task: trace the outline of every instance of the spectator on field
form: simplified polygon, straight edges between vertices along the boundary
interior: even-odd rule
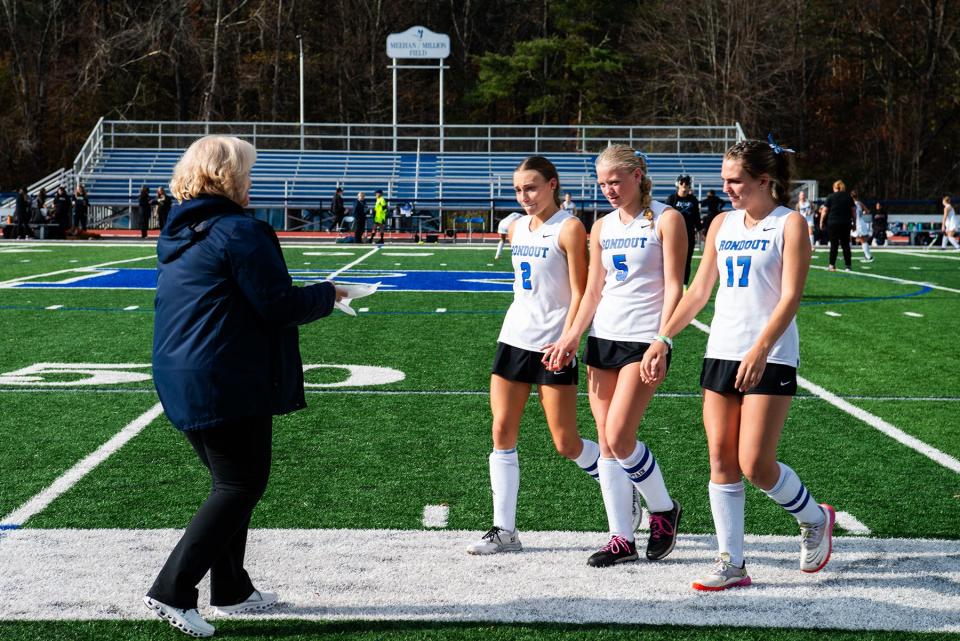
[[[815,231],[815,239],[819,244],[828,245],[828,240],[825,229],[819,224],[818,224]],[[816,220],[822,222],[826,217],[828,211],[825,202],[819,205]]]
[[[367,206],[365,200],[365,192],[358,192],[356,199],[351,212],[354,219],[354,241],[359,244],[363,242],[363,235],[365,231],[366,225]]]
[[[875,204],[873,216],[873,229],[874,239],[877,244],[881,246],[885,245],[887,241],[888,221],[888,213],[879,199]]]
[[[52,238],[65,238],[67,232],[72,226],[73,211],[72,210],[72,201],[65,188],[61,186],[57,190],[53,199],[53,220],[56,226],[52,231]]]
[[[957,239],[958,233],[960,230],[960,217],[958,217],[952,205],[950,195],[945,195],[942,200],[943,209],[942,230],[943,231],[941,244],[943,249],[947,248],[948,241],[955,249],[960,250],[960,244]]]
[[[702,233],[705,239],[710,225],[716,216],[722,212],[725,204],[723,200],[716,196],[715,190],[712,189],[707,191],[707,196],[700,204],[702,209],[706,211],[706,215],[702,219]]]
[[[674,208],[683,216],[686,226],[688,241],[688,248],[683,282],[685,287],[689,282],[693,250],[697,241],[698,231],[701,227],[699,200],[693,195],[692,186],[692,178],[688,175],[680,175],[676,181],[676,192],[668,196],[665,202],[668,206]]]
[[[78,184],[75,190],[73,199],[74,215],[73,226],[82,231],[86,231],[88,223],[89,201],[87,193],[85,188],[82,184]]]
[[[850,195],[854,202],[856,213],[855,228],[851,235],[856,241],[860,243],[864,256],[864,262],[873,262],[872,253],[870,249],[870,242],[872,234],[872,215],[870,211],[861,201],[856,190],[851,190]]]
[[[45,188],[41,188],[38,192],[34,200],[33,209],[31,217],[31,224],[45,225],[49,222],[47,216],[47,197]]]
[[[172,199],[165,192],[164,188],[161,186],[157,188],[155,198],[151,201],[151,205],[156,207],[158,220],[159,229],[162,230],[166,225],[169,213],[173,204]]]
[[[798,194],[797,210],[804,218],[808,228],[809,239],[812,251],[815,245],[814,232],[815,227],[813,209],[812,205],[807,198],[806,192],[801,190]]]
[[[140,190],[138,202],[139,210],[139,216],[138,221],[142,239],[146,239],[152,210],[150,197],[148,187],[144,184]]]
[[[14,217],[14,222],[16,226],[15,236],[20,239],[24,239],[34,237],[30,227],[31,211],[30,199],[26,188],[21,187],[18,191],[15,202]]]
[[[846,272],[851,270],[850,232],[855,228],[856,208],[853,198],[847,193],[845,183],[841,180],[836,180],[833,185],[833,192],[827,198],[825,202],[825,214],[821,218],[820,224],[821,230],[826,230],[830,245],[830,250],[828,271],[837,271],[835,266],[838,252],[838,247],[842,249]]]
[[[329,281],[301,288],[293,284],[276,235],[271,226],[245,213],[251,184],[250,171],[257,155],[252,145],[234,137],[207,136],[193,143],[176,164],[170,192],[178,201],[157,243],[158,266],[153,351],[154,382],[166,416],[182,433],[212,477],[212,487],[143,600],[147,607],[179,629],[195,637],[210,637],[215,629],[198,614],[198,584],[209,572],[211,605],[220,613],[229,615],[265,609],[277,603],[277,594],[256,589],[243,565],[250,517],[266,488],[271,465],[272,417],[305,408],[304,383],[297,327],[331,314],[335,300],[344,295]]]
[[[577,216],[577,209],[575,204],[570,193],[565,193],[562,201],[560,207],[562,211],[568,212],[572,215]]]
[[[331,209],[334,218],[330,231],[340,231],[341,226],[346,213],[342,195],[343,191],[342,187],[337,186],[332,202]]]
[[[379,244],[383,244],[384,240],[384,229],[387,220],[388,206],[387,202],[380,189],[375,192],[376,197],[374,207],[374,224],[371,230],[370,238],[370,242],[374,243],[374,237],[379,229],[380,239]]]

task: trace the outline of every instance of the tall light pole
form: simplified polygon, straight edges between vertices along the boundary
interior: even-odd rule
[[[298,42],[299,50],[299,103],[300,109],[299,113],[301,148],[302,151],[304,147],[304,66],[303,46],[302,35],[297,34],[296,38]]]

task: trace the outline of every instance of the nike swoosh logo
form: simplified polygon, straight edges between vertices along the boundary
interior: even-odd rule
[[[767,232],[765,231],[770,231],[776,229],[775,227],[773,228],[763,228],[762,231]]]
[[[551,235],[544,235],[541,237],[546,238],[553,237],[553,234],[549,234]]]
[[[780,382],[779,384],[780,386],[784,386],[789,385],[791,381],[786,381],[784,382]]]

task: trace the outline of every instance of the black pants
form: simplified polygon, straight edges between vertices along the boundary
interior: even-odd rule
[[[252,512],[266,489],[270,469],[272,448],[272,417],[238,419],[213,428],[183,432],[212,476],[212,487],[209,495],[194,516],[148,592],[148,596],[173,607],[188,609],[197,608],[198,592],[196,586],[209,570],[211,589],[211,606],[232,605],[244,601],[255,589],[243,566],[248,527]]]
[[[363,236],[365,231],[366,225],[366,217],[356,217],[354,224],[354,237],[355,243],[359,244],[363,242]]]
[[[829,263],[830,266],[835,266],[838,252],[838,244],[842,249],[845,266],[851,268],[850,225],[842,224],[844,225],[828,225],[827,229],[830,244]]]
[[[688,228],[688,242],[683,285],[688,285],[691,273],[692,256],[697,242],[697,232]]]

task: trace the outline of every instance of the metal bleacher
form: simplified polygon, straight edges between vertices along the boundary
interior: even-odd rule
[[[438,136],[415,132],[395,138],[378,134],[377,125],[312,125],[315,129],[285,129],[274,123],[271,131],[262,123],[187,123],[99,121],[74,163],[74,179],[86,185],[92,205],[110,209],[134,206],[142,184],[151,190],[169,183],[175,163],[192,140],[206,133],[237,135],[253,142],[259,151],[252,175],[251,208],[285,211],[284,228],[297,228],[285,221],[289,211],[297,222],[301,210],[326,210],[336,187],[341,186],[348,204],[358,192],[381,189],[392,203],[411,202],[418,211],[493,211],[516,208],[511,177],[516,164],[532,153],[543,153],[557,166],[563,192],[568,192],[583,211],[607,206],[596,184],[594,165],[596,153],[611,142],[624,142],[647,151],[655,198],[664,198],[673,191],[676,175],[691,174],[695,193],[703,198],[707,189],[720,190],[720,167],[724,148],[743,137],[738,124],[730,127],[612,128],[593,134],[585,127],[572,134],[564,128],[539,127],[525,137],[514,131],[503,137],[457,135],[456,126],[448,126],[437,149]],[[335,131],[316,128],[346,127],[346,136]]]

